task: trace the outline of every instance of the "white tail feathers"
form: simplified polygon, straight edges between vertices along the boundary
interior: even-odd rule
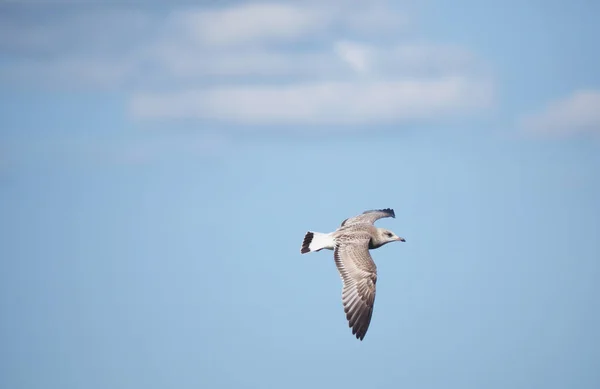
[[[333,239],[330,234],[308,231],[304,238],[301,250],[302,255],[305,253],[319,251],[323,249],[327,249],[334,250],[334,243]]]

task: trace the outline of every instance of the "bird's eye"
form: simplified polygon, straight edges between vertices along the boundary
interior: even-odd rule
[[[389,237],[392,237],[393,234],[389,232],[388,232],[385,234]]]

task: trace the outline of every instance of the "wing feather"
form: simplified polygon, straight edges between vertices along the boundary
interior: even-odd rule
[[[369,210],[362,213],[362,214],[345,219],[341,224],[341,226],[345,226],[353,224],[362,223],[368,223],[372,224],[379,219],[389,217],[395,218],[395,213],[393,209],[387,208],[386,209],[374,210]]]
[[[342,300],[347,319],[353,335],[362,341],[370,325],[374,305],[377,277],[377,270],[368,249],[370,237],[367,233],[354,236],[350,239],[340,239],[334,250],[334,257],[337,268],[343,281]]]

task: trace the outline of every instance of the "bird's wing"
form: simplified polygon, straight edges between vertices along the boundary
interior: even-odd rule
[[[386,209],[376,210],[369,210],[362,213],[356,216],[348,218],[341,223],[341,226],[345,226],[358,223],[368,223],[373,224],[377,220],[382,218],[389,217],[395,218],[395,214],[393,209],[387,208]]]
[[[365,230],[362,234],[354,234],[350,236],[341,236],[336,239],[337,243],[334,252],[335,263],[343,282],[342,300],[347,319],[353,335],[358,339],[362,340],[367,332],[372,316],[375,297],[377,277],[377,268],[371,257],[368,247],[370,236]]]

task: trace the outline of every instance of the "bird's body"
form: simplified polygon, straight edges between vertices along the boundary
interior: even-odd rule
[[[343,282],[342,300],[347,319],[354,335],[361,341],[364,337],[370,324],[375,296],[375,287],[377,280],[377,268],[371,257],[369,250],[378,248],[393,241],[406,241],[390,231],[382,228],[375,227],[373,223],[380,218],[389,217],[395,218],[395,212],[391,209],[365,211],[359,215],[344,220],[338,229],[330,233],[322,233],[310,231],[306,233],[301,250],[301,254],[317,251],[324,249],[333,250],[335,263]]]

